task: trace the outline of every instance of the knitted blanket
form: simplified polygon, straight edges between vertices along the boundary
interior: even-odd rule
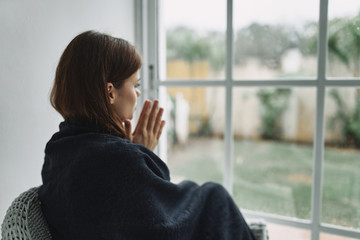
[[[237,207],[227,192],[221,185],[209,182],[200,186],[190,181],[184,181],[179,184],[171,183],[167,166],[158,156],[144,146],[132,143],[122,138],[106,133],[92,124],[69,121],[60,123],[60,130],[54,134],[46,146],[45,153],[45,160],[42,171],[43,184],[39,190],[39,197],[42,203],[42,209],[50,227],[51,232],[55,239],[169,239],[173,240],[182,239],[255,239]]]

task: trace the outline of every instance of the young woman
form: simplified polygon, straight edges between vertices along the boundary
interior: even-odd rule
[[[156,147],[165,123],[162,119],[163,108],[159,108],[159,101],[146,101],[134,131],[132,132],[131,122],[140,92],[138,88],[141,59],[135,48],[126,41],[93,31],[87,31],[75,37],[66,48],[59,62],[51,95],[51,104],[64,118],[59,130],[47,143],[45,151],[45,160],[42,172],[43,185],[39,188],[39,196],[44,214],[49,224],[52,235],[56,239],[241,239],[254,239],[252,234],[233,200],[222,186],[214,183],[207,183],[201,186],[189,181],[176,184],[170,183],[168,166],[151,151]]]

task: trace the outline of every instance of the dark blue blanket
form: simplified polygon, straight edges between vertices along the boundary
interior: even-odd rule
[[[185,181],[179,184],[170,183],[168,167],[150,150],[145,147],[106,133],[93,125],[83,123],[66,121],[60,124],[60,131],[54,134],[45,149],[45,160],[42,172],[43,184],[39,191],[39,195],[44,213],[55,239],[113,239],[167,239],[171,240],[182,239],[254,239],[240,212],[227,192],[220,184],[208,183],[200,186],[190,181]]]

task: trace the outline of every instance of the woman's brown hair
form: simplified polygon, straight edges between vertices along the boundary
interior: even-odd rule
[[[52,106],[62,115],[65,120],[90,121],[112,133],[125,138],[126,134],[123,125],[118,123],[111,111],[106,87],[107,83],[113,83],[115,88],[121,88],[125,80],[137,71],[141,66],[141,58],[134,47],[125,40],[97,32],[93,31],[87,31],[76,36],[69,44],[64,51],[57,66],[54,84],[51,94],[50,99]]]

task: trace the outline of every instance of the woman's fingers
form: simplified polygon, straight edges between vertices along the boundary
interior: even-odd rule
[[[158,112],[158,107],[159,103],[158,100],[154,100],[153,106],[149,115],[148,123],[147,126],[147,130],[150,132],[152,132],[156,123]]]
[[[138,123],[134,132],[132,135],[133,142],[136,143],[142,144],[152,150],[155,148],[161,135],[164,126],[166,122],[162,120],[162,117],[164,110],[163,108],[159,108],[159,103],[156,99],[153,104],[148,99],[145,103],[139,118]],[[125,123],[127,133],[129,128],[129,123]]]
[[[153,132],[156,136],[157,134],[157,133],[159,130],[161,125],[161,121],[164,109],[162,108],[160,108],[157,114],[154,127],[153,128]]]
[[[160,124],[160,127],[157,133],[156,138],[158,141],[162,133],[162,130],[165,125],[165,121],[163,119]]]
[[[151,101],[147,100],[148,101],[145,101],[143,108],[139,117],[139,119],[136,127],[134,133],[135,135],[138,131],[142,131],[146,130],[146,127],[148,122],[148,118],[149,112],[151,105]]]

